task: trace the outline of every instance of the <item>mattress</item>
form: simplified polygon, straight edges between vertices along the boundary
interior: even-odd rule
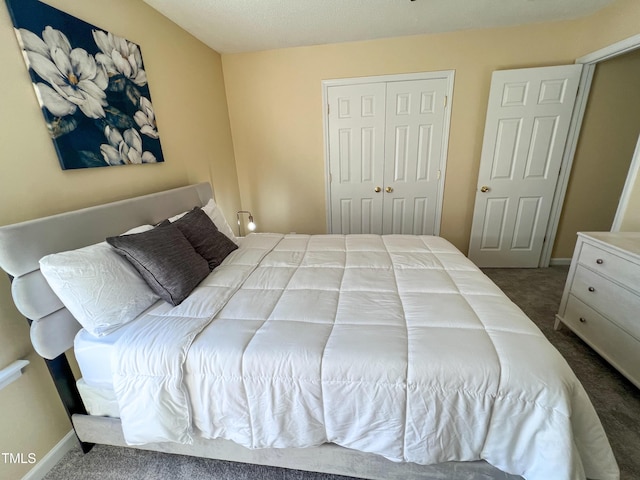
[[[86,385],[113,390],[113,377],[111,356],[115,343],[128,331],[129,325],[126,324],[108,335],[97,337],[91,334],[83,328],[79,330],[74,339],[74,353],[81,372],[83,381]],[[164,301],[159,301],[140,314],[140,317],[159,308],[163,308]]]
[[[75,356],[82,374],[82,379],[86,385],[113,389],[113,375],[111,365],[111,354],[113,350],[114,343],[126,332],[126,328],[121,328],[111,334],[101,337],[95,337],[83,329],[78,332],[74,341],[74,348]]]

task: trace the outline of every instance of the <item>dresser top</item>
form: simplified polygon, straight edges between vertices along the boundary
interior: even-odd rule
[[[640,232],[579,232],[578,235],[586,238],[590,238],[636,255],[640,255]]]

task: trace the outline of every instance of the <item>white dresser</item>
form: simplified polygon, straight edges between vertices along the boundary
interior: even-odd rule
[[[559,311],[556,316],[555,329],[560,328],[560,321],[567,326],[637,386],[640,388],[640,232],[591,232],[578,234],[578,239],[568,276]]]

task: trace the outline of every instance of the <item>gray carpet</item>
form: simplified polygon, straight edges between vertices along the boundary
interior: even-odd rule
[[[553,331],[554,316],[558,309],[568,269],[564,267],[553,267],[546,269],[486,269],[485,273],[491,277],[515,303],[519,305],[540,328],[567,360],[587,390],[607,432],[621,470],[621,480],[640,480],[640,391],[603,360],[565,327],[559,331]],[[47,480],[118,480],[122,479],[163,480],[185,479],[244,480],[349,480],[344,477],[197,458],[99,445],[83,456],[79,449],[69,452],[44,479]]]

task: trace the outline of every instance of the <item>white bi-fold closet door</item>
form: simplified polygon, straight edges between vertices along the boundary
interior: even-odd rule
[[[439,230],[447,141],[448,136],[453,72],[437,72],[428,74],[420,74],[324,82],[327,103],[326,126],[328,161],[328,205],[329,229],[331,233],[420,234],[438,234]]]

